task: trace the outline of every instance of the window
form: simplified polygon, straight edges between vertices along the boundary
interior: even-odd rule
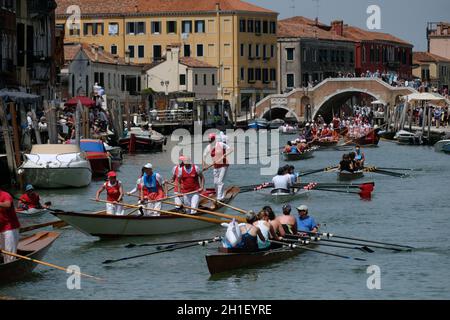
[[[121,75],[120,86],[121,86],[121,90],[122,92],[125,91],[125,76],[123,75]]]
[[[130,45],[128,46],[129,56],[130,58],[134,58],[135,57],[135,53],[134,48],[135,50],[134,46]]]
[[[207,84],[207,76],[205,73],[203,76],[203,85],[206,86]]]
[[[205,21],[203,20],[196,20],[195,23],[195,32],[198,33],[205,33]]]
[[[294,74],[286,74],[286,79],[287,87],[289,88],[293,88],[295,87],[294,78]]]
[[[240,32],[246,32],[246,21],[245,19],[241,19],[240,22]]]
[[[255,49],[255,55],[258,59],[260,56],[260,45],[258,44],[256,44]]]
[[[103,35],[104,33],[104,24],[102,23],[84,23],[83,26],[83,32],[85,36],[96,35]]]
[[[262,25],[263,33],[265,34],[269,33],[269,28],[268,21],[263,21]]]
[[[161,60],[162,56],[162,50],[161,45],[154,45],[153,48],[153,60]]]
[[[144,58],[145,54],[144,51],[144,45],[139,45],[138,48],[138,58]]]
[[[248,72],[246,73],[248,73],[247,80],[248,78],[248,83],[250,83],[254,82],[254,69],[252,68],[248,68]]]
[[[262,79],[261,74],[261,70],[260,68],[256,68],[255,71],[255,80],[257,81],[261,81]]]
[[[145,34],[145,22],[137,22],[137,34]]]
[[[253,53],[252,50],[253,52],[252,48],[252,44],[249,44],[248,47],[248,55],[249,59],[252,59],[253,58],[252,53]]]
[[[263,59],[266,59],[267,57],[267,53],[266,55],[267,50],[267,46],[265,45],[263,45],[262,53],[263,57]]]
[[[176,21],[167,21],[167,33],[176,33],[177,31],[177,25]]]
[[[212,86],[215,86],[215,74],[212,74],[211,76],[211,80]]]
[[[257,20],[255,22],[255,33],[257,34],[261,34],[261,21]]]
[[[294,59],[294,48],[286,48],[286,57],[287,61],[293,61]]]
[[[276,23],[275,21],[271,21],[270,24],[269,32],[272,34],[276,34]]]
[[[354,63],[354,53],[355,52],[351,51],[349,53],[349,59],[350,63]]]
[[[100,86],[104,87],[104,73],[102,72],[94,72],[94,82],[98,83]]]
[[[112,46],[111,44],[111,48],[110,50],[111,54],[116,55],[117,55],[117,45],[113,44]]]
[[[138,34],[145,34],[145,22],[127,22],[126,27],[126,33],[131,35]]]
[[[194,80],[196,87],[198,84],[198,74],[195,74]]]
[[[191,55],[191,50],[190,45],[186,45],[185,43],[184,48],[184,57],[190,57]]]
[[[118,23],[109,23],[108,28],[108,34],[111,35],[118,35],[119,33],[119,27]]]
[[[271,52],[270,57],[273,58],[275,57],[275,46],[273,45],[271,45],[271,50],[270,48]]]
[[[245,68],[241,67],[240,72],[240,80],[243,80],[241,81],[245,80]]]
[[[240,56],[243,57],[244,57],[245,53],[245,46],[246,45],[242,44],[240,46]]]
[[[204,55],[203,48],[203,44],[197,44],[197,57],[203,57]]]
[[[186,85],[186,75],[184,74],[180,74],[180,80],[179,78],[180,85],[184,85],[182,86]]]
[[[307,62],[308,55],[307,54],[307,49],[305,48],[303,48],[302,52],[303,58],[303,62]]]
[[[182,33],[192,33],[192,21],[182,21]]]
[[[276,81],[277,77],[276,69],[272,68],[271,70],[270,68],[270,80],[272,81]]]
[[[251,33],[254,32],[254,21],[252,20],[248,20],[247,23],[247,32]]]
[[[269,83],[269,69],[265,68],[263,69],[262,70],[262,77],[263,83]]]
[[[155,21],[151,22],[151,33],[154,34],[160,34],[161,32],[161,22],[159,21]]]

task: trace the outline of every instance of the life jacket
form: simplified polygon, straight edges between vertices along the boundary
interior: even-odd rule
[[[150,176],[144,174],[142,181],[142,186],[144,194],[144,196],[154,193],[157,193],[162,187],[159,183],[156,178],[157,173],[155,172]]]
[[[355,160],[359,161],[363,159],[363,154],[360,150],[360,153],[354,152],[356,153]]]
[[[286,146],[285,147],[284,152],[286,153],[290,153],[292,149],[292,147],[288,145]]]
[[[197,172],[196,169],[195,165],[192,165],[190,174],[187,172],[185,167],[181,168],[182,172],[181,177],[181,192],[183,193],[187,193],[200,189],[199,177]]]
[[[216,169],[229,166],[228,162],[227,164],[226,153],[226,148],[224,147],[221,155],[218,155],[220,160],[220,158],[224,158],[221,161],[223,162],[221,163],[217,163],[213,160],[216,156],[216,149],[220,146],[218,145],[220,144],[216,143],[215,147],[211,149],[211,151],[210,155],[214,162],[214,168],[216,168]]]
[[[108,181],[104,183],[104,186],[106,190],[107,194],[107,201],[116,201],[119,199],[120,195],[121,182],[120,181],[116,181],[115,185],[110,185],[110,182]]]

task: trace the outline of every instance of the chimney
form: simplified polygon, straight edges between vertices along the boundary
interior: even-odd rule
[[[125,62],[126,64],[130,64],[130,53],[127,49],[127,51],[125,51]]]
[[[219,12],[221,10],[220,6],[220,2],[216,2],[215,6],[216,8],[216,12]]]
[[[315,19],[315,26],[318,26],[319,25],[319,21],[317,16]]]
[[[331,22],[331,29],[335,34],[339,36],[343,36],[344,32],[344,24],[342,20],[339,20]]]
[[[138,5],[135,5],[134,9],[135,7],[135,13],[138,13],[139,11]]]
[[[99,58],[99,48],[96,44],[94,47],[94,58],[95,62],[98,62]]]

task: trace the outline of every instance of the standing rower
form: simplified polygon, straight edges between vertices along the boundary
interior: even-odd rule
[[[179,196],[180,192],[177,181],[179,173],[181,169],[184,165],[184,160],[185,162],[186,157],[182,155],[182,156],[179,157],[179,164],[175,166],[172,170],[172,174],[171,183],[173,184],[174,188],[174,194]],[[175,197],[176,208],[179,209],[182,205],[182,199],[179,197]]]
[[[161,210],[162,203],[159,201],[165,197],[165,191],[164,193],[165,184],[160,174],[153,171],[153,167],[151,163],[149,163],[144,166],[144,175],[142,179],[142,185],[140,197],[142,203],[147,202],[146,209],[146,216],[158,216],[161,214],[157,211],[153,211],[152,209]]]
[[[0,189],[0,249],[7,251],[11,253],[17,253],[17,248],[19,240],[19,232],[20,224],[17,217],[12,196],[8,193]],[[3,263],[13,262],[16,259],[14,257],[3,253]]]
[[[123,193],[124,195],[122,184],[117,178],[116,172],[110,171],[107,175],[108,181],[103,184],[97,192],[96,196],[96,200],[99,201],[100,194],[105,190],[107,194],[106,213],[113,215],[123,215],[124,213],[123,205],[120,204],[123,198]]]
[[[191,159],[187,156],[184,161],[184,166],[180,168],[178,175],[178,187],[181,192],[180,196],[183,195],[183,203],[187,206],[194,208],[190,210],[190,214],[196,214],[199,203],[200,198],[199,194],[204,188],[204,177],[202,173],[197,165],[192,165]]]
[[[224,185],[223,181],[226,175],[229,166],[229,162],[227,158],[227,154],[231,148],[221,140],[224,138],[223,132],[218,136],[212,132],[209,137],[210,144],[206,148],[203,157],[203,167],[205,167],[205,158],[209,155],[211,156],[213,163],[214,171],[213,169],[214,182],[217,199],[218,201],[222,201],[224,198]]]

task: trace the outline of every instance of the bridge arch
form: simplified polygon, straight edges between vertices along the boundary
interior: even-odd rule
[[[296,113],[295,111],[291,109],[286,106],[280,105],[276,106],[274,106],[270,108],[265,109],[261,114],[260,118],[263,118],[267,120],[283,119],[287,118],[286,117],[289,113],[293,115],[296,118],[297,122],[300,122],[300,118]]]

